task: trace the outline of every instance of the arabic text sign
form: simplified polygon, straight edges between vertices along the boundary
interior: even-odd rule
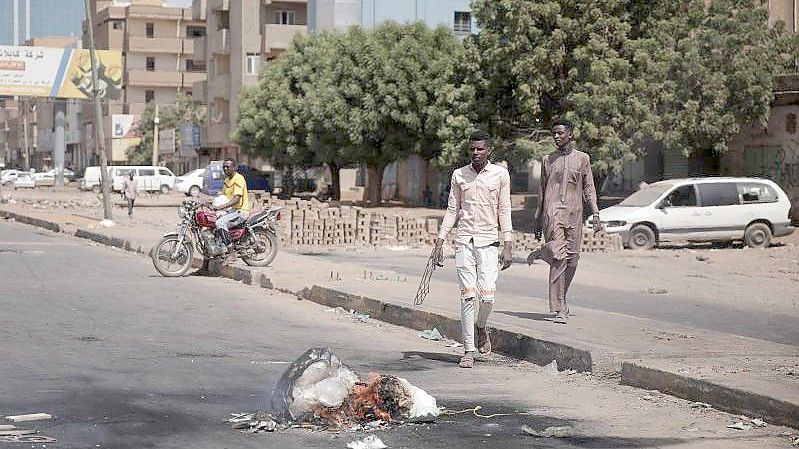
[[[23,46],[0,46],[0,95],[11,95],[84,99],[92,97],[91,55],[88,49],[81,49]],[[122,67],[121,52],[110,50],[97,50],[99,95],[107,99],[121,99]]]

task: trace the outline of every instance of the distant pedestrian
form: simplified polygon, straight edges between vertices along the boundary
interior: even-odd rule
[[[570,285],[574,277],[579,259],[582,240],[583,201],[587,202],[593,215],[592,224],[595,233],[602,229],[589,155],[573,148],[573,124],[564,118],[553,121],[552,134],[557,148],[554,152],[543,158],[539,197],[534,226],[535,235],[540,240],[544,234],[546,243],[541,249],[533,252],[528,258],[529,264],[539,257],[550,264],[549,285],[549,298],[550,312],[555,314],[554,322],[566,325],[569,313],[566,297]]]
[[[474,353],[476,348],[483,354],[491,353],[491,343],[486,329],[489,316],[494,306],[496,283],[500,263],[503,270],[509,267],[512,261],[512,229],[509,173],[506,169],[489,161],[491,151],[487,134],[478,132],[470,138],[471,163],[456,170],[452,176],[448,205],[435,246],[433,262],[443,267],[443,243],[457,222],[455,241],[455,259],[460,288],[461,319],[464,349],[464,354],[458,365],[463,368],[472,368],[474,364]],[[475,316],[479,298],[479,313]],[[477,334],[477,344],[475,347],[475,329]]]
[[[123,192],[127,203],[128,213],[129,218],[132,218],[133,209],[137,193],[136,181],[134,179],[134,174],[132,170],[129,174],[127,179],[125,179],[123,187]]]

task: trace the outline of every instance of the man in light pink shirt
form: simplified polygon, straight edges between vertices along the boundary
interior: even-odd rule
[[[491,343],[486,329],[487,321],[493,307],[500,262],[503,270],[509,267],[512,261],[512,228],[509,172],[504,168],[488,161],[490,151],[487,133],[477,132],[470,138],[471,164],[455,170],[452,176],[448,207],[435,245],[434,260],[439,266],[443,266],[443,243],[457,222],[455,238],[455,258],[460,287],[462,332],[465,353],[458,364],[465,369],[474,366],[475,338],[475,326],[477,333],[477,349],[483,354],[491,353]],[[476,298],[480,299],[479,312],[475,323]]]

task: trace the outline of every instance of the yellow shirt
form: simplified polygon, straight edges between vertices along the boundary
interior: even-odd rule
[[[249,213],[250,209],[250,205],[245,178],[240,173],[235,173],[232,178],[225,178],[224,183],[223,194],[229,198],[233,198],[236,194],[240,196],[240,202],[234,207],[239,211],[245,213]]]

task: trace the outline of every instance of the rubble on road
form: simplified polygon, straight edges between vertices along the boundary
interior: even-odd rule
[[[291,364],[280,378],[271,395],[270,402],[270,413],[236,414],[226,421],[236,429],[251,433],[268,432],[295,427],[309,427],[315,429],[378,430],[390,424],[429,422],[435,421],[440,413],[434,397],[400,377],[370,372],[365,381],[335,356],[329,348],[314,348],[307,351]]]
[[[540,438],[568,438],[573,435],[574,429],[569,426],[556,426],[548,427],[539,431],[534,429],[524,424],[520,429],[528,435]]]
[[[347,449],[384,449],[388,447],[383,443],[381,439],[373,435],[371,435],[359,440],[353,441],[347,444]]]

